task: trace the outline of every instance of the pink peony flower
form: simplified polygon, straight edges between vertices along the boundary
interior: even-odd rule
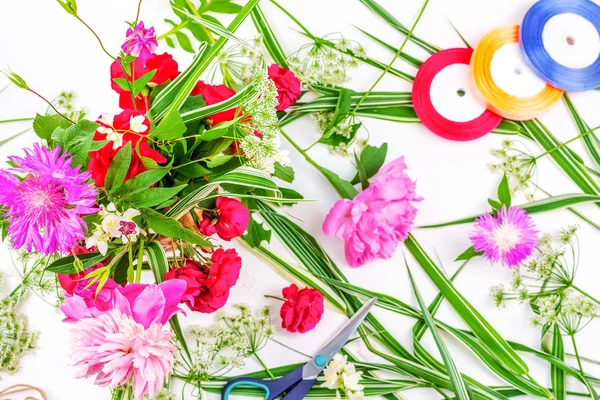
[[[475,230],[470,236],[474,249],[478,252],[483,252],[484,257],[493,263],[495,263],[501,260],[503,264],[509,267],[518,267],[520,263],[529,257],[533,252],[538,242],[537,231],[531,218],[525,210],[514,206],[507,209],[504,205],[496,216],[489,214],[484,214],[477,219],[474,226]]]
[[[157,48],[158,44],[155,33],[154,27],[146,29],[143,21],[140,21],[135,28],[128,28],[126,35],[126,39],[121,48],[126,54],[130,54],[139,58],[142,63],[145,63],[152,55]]]
[[[135,400],[142,399],[146,394],[151,398],[161,389],[173,370],[175,345],[171,342],[174,334],[166,329],[160,321],[154,321],[147,326],[139,323],[131,316],[115,309],[94,318],[86,318],[81,320],[71,329],[72,341],[72,364],[79,368],[75,377],[80,378],[96,376],[95,383],[101,386],[108,386],[112,388],[128,383],[132,379]]]
[[[289,107],[297,102],[297,100],[301,94],[301,85],[300,81],[293,72],[276,64],[272,64],[268,69],[269,78],[273,81],[277,89],[278,95],[278,104],[276,108],[279,112],[285,110]]]
[[[186,289],[186,281],[174,279],[160,284],[144,284],[130,283],[124,287],[118,286],[111,288],[103,287],[95,301],[92,305],[82,292],[77,292],[67,297],[64,304],[60,308],[65,315],[64,322],[75,322],[87,318],[93,318],[115,309],[126,315],[131,317],[138,323],[147,328],[153,323],[165,324],[173,315],[181,310],[178,306]],[[102,303],[97,302],[100,296]]]
[[[367,189],[358,194],[353,200],[343,199],[336,202],[324,221],[323,228],[324,233],[329,236],[336,236],[345,241],[345,256],[348,263],[351,267],[358,267],[377,258],[387,259],[392,256],[398,244],[406,239],[411,229],[418,211],[413,203],[423,200],[415,193],[415,182],[404,172],[407,168],[403,156],[384,166],[375,176]]]

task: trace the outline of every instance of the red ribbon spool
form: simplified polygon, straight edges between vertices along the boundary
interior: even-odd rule
[[[455,64],[462,64],[469,65],[474,50],[466,48],[454,48],[440,51],[432,55],[419,69],[414,81],[412,95],[415,112],[425,127],[435,134],[447,139],[457,141],[467,141],[476,139],[489,133],[499,126],[502,120],[501,116],[487,109],[475,119],[463,122],[454,121],[442,116],[434,106],[431,97],[431,89],[432,83],[437,74],[445,68]],[[465,82],[466,90],[472,90],[470,85]]]

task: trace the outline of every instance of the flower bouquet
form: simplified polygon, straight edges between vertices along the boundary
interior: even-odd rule
[[[398,59],[418,68],[423,62],[403,51],[409,40],[431,55],[440,49],[412,34],[428,2],[410,30],[374,0],[359,1],[404,38],[399,48],[365,31],[368,37],[394,53],[391,63],[370,58],[362,44],[337,34],[317,36],[277,1],[264,2],[296,24],[307,43],[287,54],[257,0],[238,3],[228,0],[171,0],[170,30],[158,37],[150,22],[136,17],[128,26],[119,49],[108,48],[79,13],[76,0],[57,0],[58,5],[92,32],[107,60],[107,71],[121,111],[89,119],[66,92],[49,101],[16,72],[4,71],[12,83],[47,102],[49,109],[31,120],[39,140],[8,158],[8,166],[0,171],[0,224],[3,239],[23,263],[23,282],[0,303],[0,331],[9,333],[0,339],[0,371],[16,372],[20,357],[34,347],[37,333],[30,332],[18,306],[29,291],[56,295],[65,323],[71,324],[72,359],[77,378],[93,378],[97,385],[110,387],[112,399],[176,399],[173,386],[182,383],[181,399],[219,393],[251,357],[261,366],[252,376],[274,380],[298,368],[296,364],[269,367],[258,354],[269,342],[293,348],[277,340],[270,309],[237,304],[229,314],[222,310],[240,277],[243,261],[231,244],[233,239],[291,282],[279,295],[264,294],[281,302],[277,324],[292,335],[313,331],[328,309],[350,317],[367,299],[377,297],[377,307],[414,320],[411,350],[373,314],[368,315],[354,340],[330,361],[309,394],[310,398],[359,400],[367,397],[404,398],[402,392],[417,389],[443,398],[504,400],[518,395],[566,399],[568,380],[581,386],[570,394],[598,398],[599,379],[584,370],[574,336],[594,319],[599,301],[573,284],[578,263],[575,228],[561,230],[556,240],[540,234],[532,215],[564,208],[598,230],[598,225],[572,206],[600,202],[600,190],[583,159],[536,121],[502,121],[495,132],[539,143],[545,152],[535,157],[516,149],[512,140],[494,153],[502,161],[492,169],[504,173],[490,212],[420,228],[429,229],[473,222],[466,252],[457,251],[459,266],[449,277],[412,234],[421,197],[403,156],[386,163],[388,145],[371,146],[362,134],[369,117],[398,123],[419,122],[410,93],[373,90],[385,75],[412,82],[414,77],[393,65]],[[352,268],[392,258],[401,244],[407,255],[402,265],[417,305],[351,283],[318,241],[287,213],[291,205],[305,201],[301,193],[284,185],[295,178],[282,138],[322,175],[340,197],[323,220],[322,233],[344,241],[344,260]],[[513,270],[511,286],[495,285],[490,291],[498,307],[510,299],[530,304],[533,324],[541,330],[539,350],[502,337],[452,282],[466,264],[481,257],[491,263],[501,263]],[[549,154],[584,192],[552,197],[534,182],[536,160]],[[504,384],[487,384],[459,370],[445,342],[449,335]],[[314,159],[309,152],[315,145],[328,146],[332,155],[353,164],[353,176],[347,180]],[[283,128],[308,114],[314,118],[317,141],[304,149]],[[360,92],[347,87],[351,69],[363,64],[381,71],[370,89]],[[425,304],[412,273],[415,264],[430,278],[439,292],[430,304]],[[596,139],[567,97],[566,101],[589,150],[597,156]],[[523,354],[547,363],[551,386],[533,378]],[[182,328],[180,319],[196,313],[214,314],[213,325]],[[549,197],[515,206],[515,194],[534,187]],[[436,317],[442,302],[447,302],[463,322],[458,327]],[[245,42],[235,33],[245,19],[251,19],[259,39]],[[195,54],[185,68],[164,49],[165,44]],[[265,397],[257,387],[235,389],[243,397]],[[570,337],[577,366],[571,365],[562,339]],[[426,331],[434,338],[436,352],[421,344]],[[274,242],[294,257],[279,254]]]

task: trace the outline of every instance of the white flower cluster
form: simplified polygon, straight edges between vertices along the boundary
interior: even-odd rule
[[[352,157],[355,152],[352,145],[355,141],[357,131],[360,126],[360,122],[354,117],[350,117],[344,119],[336,125],[332,127],[330,131],[331,135],[335,135],[341,137],[341,138],[336,145],[330,145],[329,149],[332,154],[337,154],[346,157]],[[317,125],[317,130],[322,134],[324,134],[329,126],[334,116],[334,112],[321,112],[313,114],[313,117]],[[358,146],[359,150],[367,146],[367,140],[358,140]]]
[[[264,346],[273,334],[273,329],[270,322],[268,307],[261,309],[258,319],[254,318],[249,307],[244,305],[235,305],[241,313],[234,315],[228,315],[224,313],[219,313],[216,322],[208,327],[193,326],[188,329],[196,341],[196,346],[192,351],[192,362],[191,371],[194,376],[202,381],[212,376],[221,376],[236,368],[243,368],[246,358],[254,354]]]
[[[596,315],[597,309],[594,303],[588,298],[578,293],[572,289],[568,289],[556,294],[539,298],[535,301],[538,311],[531,321],[534,326],[549,326],[556,323],[566,335],[574,335],[590,323]]]
[[[27,317],[17,311],[18,299],[10,296],[0,300],[0,372],[6,372],[13,373],[18,370],[19,362],[24,353],[35,347],[35,343],[37,338],[37,332],[29,333],[27,325]]]
[[[251,119],[245,120],[240,125],[246,133],[241,141],[241,147],[249,161],[250,166],[260,170],[265,170],[269,173],[273,173],[275,161],[284,164],[289,163],[288,151],[281,149],[281,141],[278,136],[279,131],[277,114],[275,108],[278,104],[277,95],[277,90],[273,82],[268,76],[266,70],[262,68],[255,71],[253,84],[257,95],[246,101],[241,105],[244,113],[252,116]],[[259,131],[260,137],[254,134]]]
[[[238,83],[246,83],[252,80],[254,72],[262,63],[264,58],[262,53],[263,47],[262,36],[257,36],[246,42],[246,45],[238,43],[228,47],[221,52],[218,57],[218,61],[222,68]]]
[[[533,199],[533,190],[531,190],[534,186],[531,182],[536,173],[537,161],[535,157],[531,155],[527,148],[520,142],[509,140],[504,140],[501,148],[492,151],[493,156],[499,159],[499,163],[490,165],[490,170],[493,172],[505,173],[509,181],[510,189],[512,194],[524,193],[529,200]]]
[[[361,58],[366,56],[366,50],[362,45],[355,41],[342,37],[338,39],[317,39],[313,42],[303,46],[287,59],[291,69],[304,85],[320,84],[338,86],[343,84],[350,80],[349,73],[349,69],[356,68],[359,64],[355,57]]]
[[[153,399],[154,400],[175,400],[177,399],[176,394],[168,389],[164,388],[157,392]]]
[[[114,115],[108,114],[102,114],[98,121],[108,126],[102,126],[98,127],[97,131],[102,134],[105,134],[107,140],[113,143],[113,149],[119,149],[123,144],[123,138],[126,131],[119,131],[114,128]],[[139,134],[143,133],[149,128],[145,123],[145,115],[130,116],[130,126],[129,131]]]
[[[129,242],[136,242],[140,234],[145,234],[133,220],[136,216],[141,215],[139,211],[131,208],[122,213],[117,211],[115,206],[112,202],[107,206],[101,205],[102,209],[98,214],[102,217],[102,223],[96,225],[92,235],[86,239],[86,248],[97,246],[99,252],[104,255],[107,253],[109,242],[114,239],[120,239],[124,245]]]
[[[347,362],[347,356],[339,354],[337,354],[328,364],[324,371],[325,382],[321,386],[332,390],[336,390],[336,399],[340,400],[343,396],[349,400],[361,400],[365,398],[363,390],[364,386],[359,383],[362,376],[362,372],[357,372],[355,366],[351,363]]]
[[[75,104],[76,97],[75,93],[68,91],[62,91],[52,102],[59,112],[72,120],[77,121],[81,119],[86,114],[85,109],[76,107]],[[48,111],[51,112],[50,108]]]

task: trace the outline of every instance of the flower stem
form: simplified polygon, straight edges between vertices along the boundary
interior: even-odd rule
[[[35,119],[33,118],[15,118],[17,119],[0,120],[0,124],[5,123],[11,123],[18,122],[31,121]]]
[[[157,37],[157,40],[161,40],[175,33],[176,33],[185,27],[189,24],[190,20],[186,20],[177,25],[167,32]]]
[[[279,128],[281,133],[286,139],[299,153],[303,155],[307,162],[319,169],[319,165],[308,155],[306,151],[299,146],[288,134],[284,132],[282,128]]]
[[[129,264],[127,272],[127,279],[130,283],[134,281],[134,276],[133,257],[133,247],[130,243],[129,247],[128,256],[128,264]]]
[[[575,285],[571,285],[572,288],[577,291],[581,294],[585,296],[597,304],[600,304],[600,301],[587,293],[576,286]]]
[[[402,52],[404,48],[410,39],[414,30],[422,17],[427,6],[430,0],[425,0],[421,9],[418,15],[411,28],[406,35],[403,42],[396,53],[393,58],[380,75],[367,91],[363,95],[359,100],[354,108],[351,112],[351,115],[355,115],[360,106],[364,101],[367,98],[377,85],[390,70],[394,62],[398,59]]]
[[[579,368],[583,376],[585,376],[585,372],[584,372],[578,350],[575,339],[574,334],[571,334],[570,336],[571,338],[574,350],[575,356],[576,357]]]
[[[87,23],[76,14],[75,13],[75,18],[79,20],[96,38],[105,54],[111,58],[111,59],[116,60],[116,57],[115,57],[108,52],[99,36],[96,33]]]
[[[26,90],[28,90],[32,93],[37,96],[49,105],[56,113],[57,114],[66,120],[73,124],[75,124],[76,123],[69,118],[58,111],[54,105],[40,94],[32,89],[30,88]]]
[[[275,296],[269,295],[264,295],[265,298],[270,298],[282,301],[283,302],[287,301],[283,298]]]
[[[270,377],[271,379],[275,379],[275,377],[270,370],[258,355],[259,354],[255,352],[253,354],[257,360],[261,365]]]
[[[140,242],[138,252],[138,257],[136,275],[135,282],[140,284],[142,272],[143,259],[144,251],[144,240],[140,240]]]
[[[600,129],[600,126],[597,126],[576,136],[566,141],[561,143],[557,146],[533,158],[535,159],[532,160],[536,161],[541,158],[559,149],[564,147],[573,142],[590,134],[599,129]]]

